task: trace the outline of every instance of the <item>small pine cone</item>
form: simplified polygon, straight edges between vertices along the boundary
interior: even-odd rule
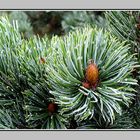
[[[57,109],[57,105],[53,103],[49,103],[48,108],[48,112],[51,113],[55,113]]]
[[[99,72],[97,67],[95,63],[91,60],[86,70],[85,78],[88,83],[92,86],[95,87],[93,86],[97,85],[99,78]]]

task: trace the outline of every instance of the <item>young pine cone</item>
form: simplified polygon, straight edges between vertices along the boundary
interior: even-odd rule
[[[93,61],[94,60],[89,60],[88,67],[87,65],[85,76],[85,82],[82,83],[84,87],[90,89],[88,88],[92,88],[95,89],[98,83],[99,77],[99,73],[98,69],[96,65]]]

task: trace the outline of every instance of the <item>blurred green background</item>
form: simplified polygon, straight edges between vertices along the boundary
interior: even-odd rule
[[[11,24],[14,20],[18,21],[19,29],[19,31],[23,34],[24,38],[28,38],[33,35],[39,35],[40,37],[44,37],[42,36],[47,35],[51,37],[53,35],[64,35],[70,31],[75,29],[75,27],[81,27],[86,25],[97,26],[104,28],[106,25],[106,23],[104,17],[104,12],[100,11],[0,11],[0,16],[8,16],[10,20]]]

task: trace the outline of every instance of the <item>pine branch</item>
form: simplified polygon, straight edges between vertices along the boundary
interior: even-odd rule
[[[49,93],[47,80],[45,74],[46,74],[45,70],[46,64],[45,64],[47,53],[49,56],[49,49],[47,49],[48,43],[49,43],[48,39],[42,39],[35,37],[28,40],[22,40],[17,28],[15,28],[9,23],[8,19],[3,18],[1,22],[1,26],[0,26],[3,31],[7,30],[8,28],[12,29],[5,32],[1,33],[1,46],[0,50],[3,52],[0,58],[0,74],[1,78],[0,85],[0,90],[1,94],[0,97],[1,105],[10,110],[14,112],[11,117],[15,127],[18,128],[33,128],[54,129],[61,128],[66,129],[64,122],[66,121],[64,117],[59,113],[59,107],[55,101],[52,95]],[[13,38],[8,34],[12,34],[16,38]],[[16,40],[18,38],[21,40]]]
[[[15,129],[15,127],[12,120],[11,115],[10,117],[9,112],[11,111],[5,110],[6,111],[0,110],[0,129]]]
[[[130,73],[137,63],[132,55],[129,54],[129,47],[123,41],[122,43],[117,39],[109,35],[109,33],[99,30],[90,28],[86,28],[82,30],[79,29],[75,32],[70,34],[62,39],[56,37],[52,39],[52,46],[54,54],[53,53],[48,62],[48,69],[47,67],[48,75],[48,80],[52,89],[51,93],[54,95],[58,102],[62,107],[61,112],[69,116],[74,115],[77,121],[81,121],[93,117],[95,113],[99,114],[103,117],[105,121],[109,122],[113,122],[115,118],[115,112],[119,114],[122,112],[121,108],[122,104],[127,106],[131,103],[134,98],[134,90],[131,85],[137,85],[137,80],[133,79]],[[99,81],[96,88],[88,88],[82,83],[85,79],[85,71],[88,65],[88,60],[90,60],[92,59],[97,66],[99,70]],[[56,49],[54,52],[54,47]]]
[[[49,93],[48,86],[48,82],[46,76],[46,64],[48,60],[48,56],[50,55],[49,50],[49,41],[47,38],[41,39],[38,37],[33,37],[28,41],[24,42],[24,44],[21,49],[22,51],[20,57],[21,64],[21,68],[24,73],[24,75],[29,78],[28,79],[29,89],[24,91],[25,105],[24,109],[26,110],[26,119],[28,123],[30,128],[55,129],[66,129],[66,127],[64,123],[66,121],[64,117],[59,113],[59,107],[55,101],[54,97]]]
[[[131,44],[131,50],[133,54],[136,53],[137,53],[139,62],[140,60],[140,50],[139,46],[140,44],[139,37],[140,29],[139,31],[140,27],[139,28],[140,24],[140,12],[138,11],[134,12],[136,11],[131,12],[129,11],[112,11],[110,12],[106,12],[106,16],[108,24],[107,23],[108,27],[108,30],[112,31],[110,32],[112,33],[116,36],[121,40],[126,41],[130,44]]]
[[[135,11],[129,12],[131,11],[114,11],[112,12],[108,12],[107,11],[106,16],[108,20],[108,29],[121,40],[125,40],[129,43],[131,48],[131,52],[132,54],[136,53],[136,57],[138,58],[138,62],[140,63],[140,43],[139,39],[140,27],[140,13],[139,11]],[[131,111],[131,117],[133,118],[134,126],[135,128],[139,128],[139,118],[136,116],[139,116],[139,111],[140,113],[139,106],[139,91],[140,83],[139,68],[133,70],[133,77],[134,77],[138,79],[138,84],[139,84],[136,88],[137,93],[135,97],[135,100],[129,111],[130,113]]]
[[[22,40],[19,32],[18,31],[17,24],[15,23],[14,22],[13,27],[10,23],[9,20],[5,18],[1,18],[0,23],[0,27],[1,31],[0,36],[1,40],[0,41],[0,51],[2,52],[0,56],[0,80],[1,78],[0,85],[0,93],[1,91],[0,99],[1,103],[0,104],[2,107],[6,108],[12,112],[14,112],[16,117],[18,120],[18,122],[23,123],[21,124],[26,125],[26,122],[24,114],[23,105],[24,107],[23,97],[22,93],[28,86],[26,83],[26,79],[22,74],[21,70],[20,69],[20,63],[18,57],[18,51],[22,43]],[[18,124],[14,125],[17,127]]]
[[[110,21],[112,25],[111,27],[116,33],[117,38],[109,32],[102,29],[87,27],[70,32],[67,36],[61,37],[53,37],[50,41],[46,36],[40,40],[40,37],[33,37],[27,40],[21,38],[19,31],[17,22],[15,22],[11,25],[8,19],[2,17],[0,20],[0,53],[1,51],[0,60],[0,128],[5,129],[23,129],[27,128],[50,129],[96,129],[109,128],[107,129],[130,128],[140,128],[140,121],[138,117],[140,112],[139,107],[139,93],[137,81],[133,75],[133,70],[139,67],[135,54],[130,53],[131,47],[126,43],[136,45],[134,39],[139,36],[133,32],[132,36],[127,40],[126,36],[129,31],[127,27],[125,27],[126,30],[121,32],[120,28],[119,28]],[[116,23],[124,25],[130,16],[125,13],[112,13],[112,20],[121,20],[125,17],[127,18],[122,21]],[[132,17],[128,27],[135,21]],[[122,36],[122,40],[118,37],[120,33]],[[121,18],[116,18],[117,16],[121,16]],[[127,107],[125,111],[123,110]]]

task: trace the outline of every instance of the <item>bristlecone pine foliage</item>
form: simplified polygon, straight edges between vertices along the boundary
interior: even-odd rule
[[[109,32],[102,29],[87,27],[70,32],[67,36],[61,37],[53,37],[50,41],[46,36],[40,40],[40,37],[33,37],[26,40],[22,38],[17,24],[14,20],[12,26],[7,18],[1,17],[0,22],[0,129],[61,129],[72,128],[81,129],[110,128],[130,128],[139,127],[140,121],[138,117],[133,118],[140,113],[139,109],[136,105],[132,108],[128,108],[134,101],[136,92],[135,87],[137,83],[132,73],[138,66],[134,53],[129,53],[132,49],[130,45],[127,45],[126,39],[121,40],[113,35]],[[127,108],[125,113],[124,108]]]
[[[108,30],[118,38],[122,41],[128,41],[126,42],[130,44],[131,49],[130,49],[132,54],[134,54],[135,53],[139,63],[140,65],[140,12],[138,11],[112,11],[110,12],[106,12],[105,16],[106,16],[108,23]],[[140,128],[140,116],[139,118],[140,112],[140,76],[140,72],[139,74],[140,69],[138,67],[137,69],[133,69],[132,74],[133,72],[133,78],[134,76],[137,80],[138,78],[138,85],[136,88],[137,91],[134,102],[133,101],[132,107],[131,105],[128,111],[127,114],[133,118],[133,128]]]
[[[134,129],[134,126],[138,126],[134,124],[134,121],[131,115],[127,113],[129,112],[124,110],[123,109],[122,115],[116,115],[116,118],[113,124],[108,123],[110,122],[106,122],[102,119],[103,120],[95,118],[94,118],[90,120],[84,121],[78,124],[77,130],[78,129],[96,129],[94,128],[99,129]]]
[[[78,29],[74,32],[63,38],[54,37],[51,42],[52,48],[52,57],[49,58],[47,70],[48,74],[48,80],[50,84],[51,89],[51,93],[55,98],[57,102],[62,108],[61,113],[70,116],[75,116],[75,120],[78,122],[95,117],[97,115],[104,119],[104,121],[112,123],[115,118],[115,113],[122,114],[122,106],[126,105],[128,107],[134,97],[135,90],[132,87],[132,85],[137,85],[137,80],[133,79],[131,72],[137,63],[135,60],[134,56],[129,54],[129,47],[125,42],[121,42],[116,38],[108,33],[101,30],[93,29],[88,27],[84,29]],[[92,60],[91,66],[88,62]],[[93,78],[93,82],[90,81],[90,78]]]
[[[47,48],[49,43],[47,38],[43,40],[36,37],[34,37],[28,40],[21,39],[21,36],[18,30],[17,22],[14,22],[12,26],[7,18],[0,18],[0,53],[1,51],[0,60],[0,128],[3,129],[11,128],[16,129],[16,128],[21,129],[29,128],[35,129],[33,128],[54,129],[65,129],[64,121],[64,117],[60,117],[59,108],[54,101],[53,96],[49,94],[49,91],[47,85],[45,74],[46,74],[45,69],[45,63],[48,51]],[[54,107],[49,107],[50,103],[54,103]]]
[[[27,117],[26,118],[30,128],[54,129],[65,129],[66,127],[64,123],[65,121],[64,117],[59,113],[60,108],[57,105],[54,100],[53,96],[49,93],[46,75],[46,69],[45,71],[46,66],[47,58],[50,54],[49,53],[49,41],[46,37],[46,39],[41,39],[34,37],[27,41],[26,41],[22,47],[22,52],[20,56],[22,64],[22,66],[21,67],[25,74],[27,78],[28,76],[29,89],[24,92],[25,98],[25,109],[27,113]]]
[[[7,23],[8,19],[2,17],[0,21],[0,53],[1,51],[0,58],[0,109],[1,114],[0,121],[1,123],[0,128],[26,128],[27,123],[26,122],[24,114],[25,113],[23,108],[24,104],[24,98],[22,94],[25,88],[29,87],[28,86],[26,82],[26,79],[22,73],[20,69],[20,63],[18,57],[18,50],[20,50],[20,45],[21,47],[22,42],[20,34],[18,30],[14,30],[17,28],[17,24],[18,23],[14,22],[12,27],[9,21]]]
[[[133,52],[131,53],[137,53],[140,62],[140,46],[139,48],[140,42],[140,12],[138,11],[112,11],[110,12],[106,12],[105,16],[106,16],[108,24],[108,30],[121,40],[124,41],[124,40],[131,44],[131,49]]]

